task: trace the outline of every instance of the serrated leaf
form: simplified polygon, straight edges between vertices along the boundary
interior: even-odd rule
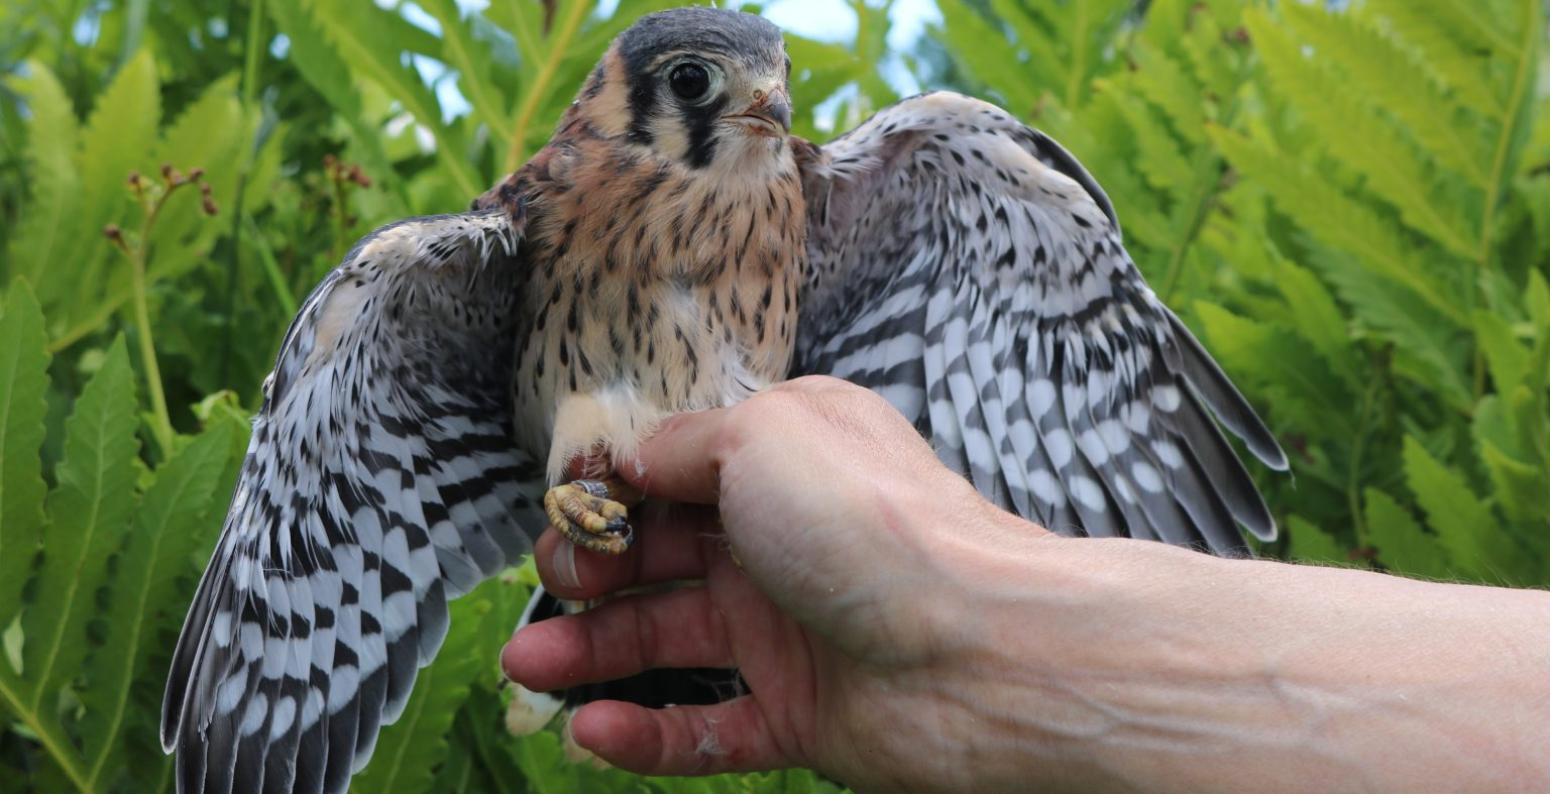
[[[1414,265],[1421,259],[1394,234],[1391,224],[1384,221],[1369,208],[1345,195],[1325,178],[1311,173],[1301,165],[1238,134],[1212,127],[1210,136],[1234,167],[1260,182],[1268,191],[1278,208],[1294,218],[1316,238],[1328,245],[1357,254],[1363,264],[1396,286],[1413,292],[1443,317],[1459,326],[1464,326],[1466,317],[1455,298],[1447,294]]]
[[[1540,327],[1540,332],[1545,333],[1550,330],[1550,286],[1547,282],[1545,276],[1538,270],[1529,270],[1527,286],[1525,296],[1525,308],[1536,325]],[[1550,196],[1547,196],[1546,206],[1550,208]]]
[[[509,743],[507,747],[511,757],[528,782],[532,794],[566,794],[585,791],[649,791],[640,778],[614,769],[600,769],[589,764],[572,761],[566,757],[560,736],[553,731],[545,730]]]
[[[1202,90],[1190,78],[1178,62],[1161,49],[1142,43],[1132,48],[1131,55],[1137,65],[1131,76],[1141,96],[1164,111],[1172,121],[1174,130],[1192,145],[1197,146],[1206,142],[1205,130],[1206,114]]]
[[[81,189],[79,204],[83,218],[79,236],[60,261],[75,263],[72,268],[59,268],[60,275],[70,281],[69,295],[75,296],[76,304],[67,306],[73,319],[86,316],[97,304],[102,280],[100,275],[110,247],[100,231],[108,224],[122,220],[132,200],[125,180],[133,170],[150,176],[158,164],[151,161],[160,119],[160,94],[155,65],[149,50],[143,50],[125,64],[104,93],[96,101],[83,134],[79,162]],[[45,297],[46,308],[55,305]]]
[[[443,123],[440,103],[416,72],[402,62],[400,48],[380,46],[380,42],[405,34],[396,15],[372,5],[360,6],[316,1],[310,8],[324,32],[356,74],[375,83],[384,90],[435,137],[437,160],[451,177],[458,190],[469,197],[480,194],[486,181],[476,173],[461,142],[450,127]]]
[[[1369,7],[1381,15],[1419,55],[1415,62],[1432,81],[1451,89],[1455,99],[1483,113],[1494,115],[1500,113],[1502,99],[1491,90],[1491,82],[1486,75],[1487,58],[1478,50],[1459,40],[1456,35],[1457,28],[1448,24],[1441,16],[1433,14],[1426,4],[1410,0],[1370,0]]]
[[[1287,519],[1287,533],[1289,545],[1289,555],[1291,559],[1313,562],[1342,563],[1350,563],[1347,548],[1335,538],[1299,516],[1293,515]]]
[[[1408,434],[1404,441],[1402,456],[1407,485],[1426,515],[1428,523],[1455,564],[1462,570],[1478,575],[1490,575],[1508,560],[1495,559],[1492,551],[1500,546],[1487,540],[1492,536],[1502,534],[1501,523],[1494,518],[1489,508],[1475,493],[1461,474],[1434,458],[1418,440]]]
[[[14,86],[29,110],[26,151],[28,168],[29,200],[21,210],[9,246],[9,275],[39,283],[40,279],[58,280],[57,274],[49,271],[74,244],[81,224],[78,203],[80,178],[74,163],[78,138],[78,124],[69,98],[53,73],[42,63],[31,61],[27,63],[28,77],[15,79]]]
[[[1435,161],[1466,178],[1471,184],[1482,188],[1487,182],[1483,142],[1472,136],[1474,128],[1453,118],[1451,100],[1416,69],[1412,57],[1390,38],[1354,14],[1333,12],[1293,3],[1280,6],[1283,17],[1310,42],[1319,54],[1339,65],[1360,97],[1392,115]]]
[[[178,576],[188,573],[189,562],[228,496],[219,488],[232,443],[231,427],[219,424],[190,442],[156,471],[113,566],[116,575],[109,584],[103,644],[94,650],[83,673],[84,686],[79,693],[83,705],[92,718],[81,722],[82,741],[91,781],[110,784],[121,771],[121,758],[128,748],[121,741],[128,719],[132,681],[147,672],[157,624],[185,611],[175,584]]]
[[[1498,391],[1505,392],[1524,383],[1531,352],[1518,342],[1507,322],[1500,315],[1482,311],[1474,313],[1475,332],[1478,345],[1485,355],[1490,373]]]
[[[936,37],[948,44],[962,67],[972,76],[1001,97],[1015,116],[1027,113],[1038,104],[1041,94],[1034,81],[1007,72],[1007,64],[1020,62],[1017,48],[1007,41],[1006,36],[963,0],[944,0],[939,5],[944,22],[936,31]]]
[[[1463,361],[1467,351],[1462,335],[1412,292],[1395,288],[1391,281],[1373,271],[1354,266],[1337,255],[1315,255],[1309,261],[1317,262],[1343,299],[1352,306],[1357,318],[1396,346],[1395,369],[1397,373],[1438,394],[1451,405],[1465,411],[1473,398],[1470,384],[1466,380]]]
[[[382,730],[371,762],[352,782],[352,790],[363,792],[411,793],[428,791],[434,779],[434,770],[447,756],[449,734],[459,707],[468,696],[471,684],[485,666],[492,664],[495,657],[481,654],[477,649],[491,637],[501,637],[500,630],[487,624],[485,619],[491,612],[491,601],[476,594],[452,602],[449,609],[451,621],[447,636],[434,661],[418,673],[413,690],[400,718]]]
[[[303,0],[269,0],[264,4],[277,26],[290,42],[290,58],[310,86],[316,89],[336,112],[337,116],[355,133],[353,143],[359,149],[365,166],[372,172],[384,174],[392,171],[390,161],[383,147],[381,133],[365,121],[362,97],[353,79],[353,71],[335,46],[324,36],[322,27]]]
[[[341,116],[348,120],[358,120],[362,111],[361,97],[351,79],[351,71],[337,49],[324,36],[321,26],[313,17],[307,5],[299,0],[268,0],[265,5],[280,31],[290,43],[289,58],[311,86],[317,90]]]
[[[196,167],[204,169],[206,182],[218,207],[232,212],[240,172],[251,148],[256,119],[246,118],[238,99],[236,75],[228,75],[213,82],[200,95],[168,128],[158,148],[157,163],[169,163],[184,172]],[[169,197],[158,217],[152,240],[156,252],[149,262],[151,278],[165,278],[187,270],[203,258],[218,236],[230,227],[220,219],[208,217],[201,211],[199,190],[189,185]]]
[[[1306,344],[1284,329],[1243,318],[1211,303],[1197,300],[1194,307],[1213,355],[1235,378],[1257,384],[1275,396],[1268,401],[1276,407],[1275,422],[1309,433],[1328,433],[1343,439],[1354,438],[1358,431],[1350,406],[1355,402],[1322,359],[1311,352]]]
[[[1136,166],[1146,177],[1149,184],[1167,193],[1179,193],[1194,181],[1195,169],[1186,158],[1184,150],[1160,122],[1155,119],[1149,107],[1138,100],[1120,92],[1105,92],[1129,124],[1128,135],[1139,151]],[[1107,85],[1100,80],[1100,87]]]
[[[0,628],[10,625],[20,605],[20,598],[40,542],[45,519],[44,506],[47,488],[43,478],[40,452],[45,436],[46,393],[49,385],[44,319],[41,309],[26,280],[17,280],[9,289],[0,319],[0,368]]]
[[[31,707],[39,711],[62,683],[78,673],[87,651],[86,625],[96,611],[95,592],[106,583],[109,557],[120,546],[134,506],[139,427],[135,382],[122,336],[110,346],[98,370],[86,385],[65,425],[66,439],[63,459],[56,471],[58,483],[46,502],[52,528],[43,539],[43,561],[37,579],[35,600],[23,611],[25,676],[30,680]]]
[[[497,140],[509,140],[512,134],[508,109],[499,89],[492,83],[491,58],[487,44],[475,38],[457,3],[452,0],[424,0],[420,5],[435,18],[441,27],[442,59],[458,71],[458,84],[469,101],[478,120],[489,126],[492,136]]]
[[[1366,177],[1371,190],[1393,206],[1411,228],[1444,246],[1460,257],[1469,258],[1478,252],[1472,233],[1461,225],[1457,213],[1439,208],[1429,175],[1433,171],[1404,144],[1395,140],[1396,129],[1372,113],[1348,82],[1330,71],[1321,60],[1306,54],[1289,36],[1282,25],[1264,12],[1244,16],[1271,81],[1318,133],[1312,138],[1320,143],[1325,153]]]
[[[1179,3],[1188,7],[1183,13],[1185,34],[1178,42],[1189,61],[1198,81],[1208,90],[1219,96],[1228,96],[1239,79],[1233,61],[1225,57],[1223,24],[1235,24],[1217,20],[1216,16],[1196,13],[1199,3]],[[1236,18],[1238,12],[1234,10],[1229,18]]]
[[[1492,483],[1494,497],[1513,521],[1526,525],[1538,524],[1537,544],[1543,548],[1546,544],[1543,534],[1550,522],[1550,489],[1545,486],[1550,480],[1550,470],[1512,457],[1491,441],[1482,439],[1479,443],[1479,453]]]
[[[1348,323],[1330,293],[1312,272],[1289,262],[1278,262],[1275,266],[1275,284],[1284,297],[1297,333],[1311,343],[1339,375],[1349,383],[1355,383],[1358,375]]]
[[[1372,488],[1364,490],[1366,536],[1362,540],[1364,544],[1375,547],[1380,561],[1394,572],[1430,577],[1444,577],[1449,573],[1436,536],[1427,534],[1402,506],[1386,493]]]

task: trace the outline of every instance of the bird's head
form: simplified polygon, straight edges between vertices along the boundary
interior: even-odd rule
[[[791,66],[778,28],[754,14],[694,6],[646,15],[619,36],[578,98],[578,108],[595,127],[696,169],[722,167],[742,169],[789,159],[790,97],[787,83]]]

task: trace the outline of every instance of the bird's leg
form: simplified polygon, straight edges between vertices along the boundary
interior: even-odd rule
[[[544,508],[551,525],[573,543],[600,553],[621,554],[633,543],[633,530],[626,520],[629,507],[639,504],[643,498],[643,493],[614,475],[602,479],[580,479],[550,488],[545,494]]]

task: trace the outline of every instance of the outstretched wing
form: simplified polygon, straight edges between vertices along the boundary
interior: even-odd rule
[[[798,145],[809,215],[810,276],[803,295],[796,370],[836,375],[878,390],[933,440],[941,457],[1002,506],[1065,534],[1155,538],[1225,554],[1245,553],[1239,524],[1261,539],[1274,538],[1275,522],[1233,450],[1207,413],[1243,440],[1252,454],[1274,469],[1285,470],[1287,459],[1258,417],[1183,324],[1151,292],[1125,250],[1113,208],[1091,176],[1058,144],[993,105],[951,93],[935,93],[898,102],[827,146]]]
[[[356,246],[310,295],[282,343],[218,545],[183,626],[165,694],[162,719],[163,748],[176,751],[179,791],[342,792],[370,756],[380,726],[397,719],[419,669],[433,658],[447,630],[447,602],[521,556],[544,522],[533,501],[541,496],[543,469],[512,446],[510,382],[517,290],[523,275],[517,252],[521,223],[494,211],[413,219],[379,229]]]

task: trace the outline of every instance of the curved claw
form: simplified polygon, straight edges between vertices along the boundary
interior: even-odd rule
[[[633,528],[621,518],[611,521],[607,530],[601,533],[591,533],[571,522],[567,521],[556,526],[563,536],[577,545],[596,552],[615,555],[624,553],[633,543],[634,535]]]
[[[638,492],[623,486],[611,486],[608,482],[595,480],[577,480],[550,489],[545,495],[544,507],[552,525],[574,544],[600,553],[621,554],[633,544],[634,530],[626,521],[627,507],[623,500],[638,502]]]

